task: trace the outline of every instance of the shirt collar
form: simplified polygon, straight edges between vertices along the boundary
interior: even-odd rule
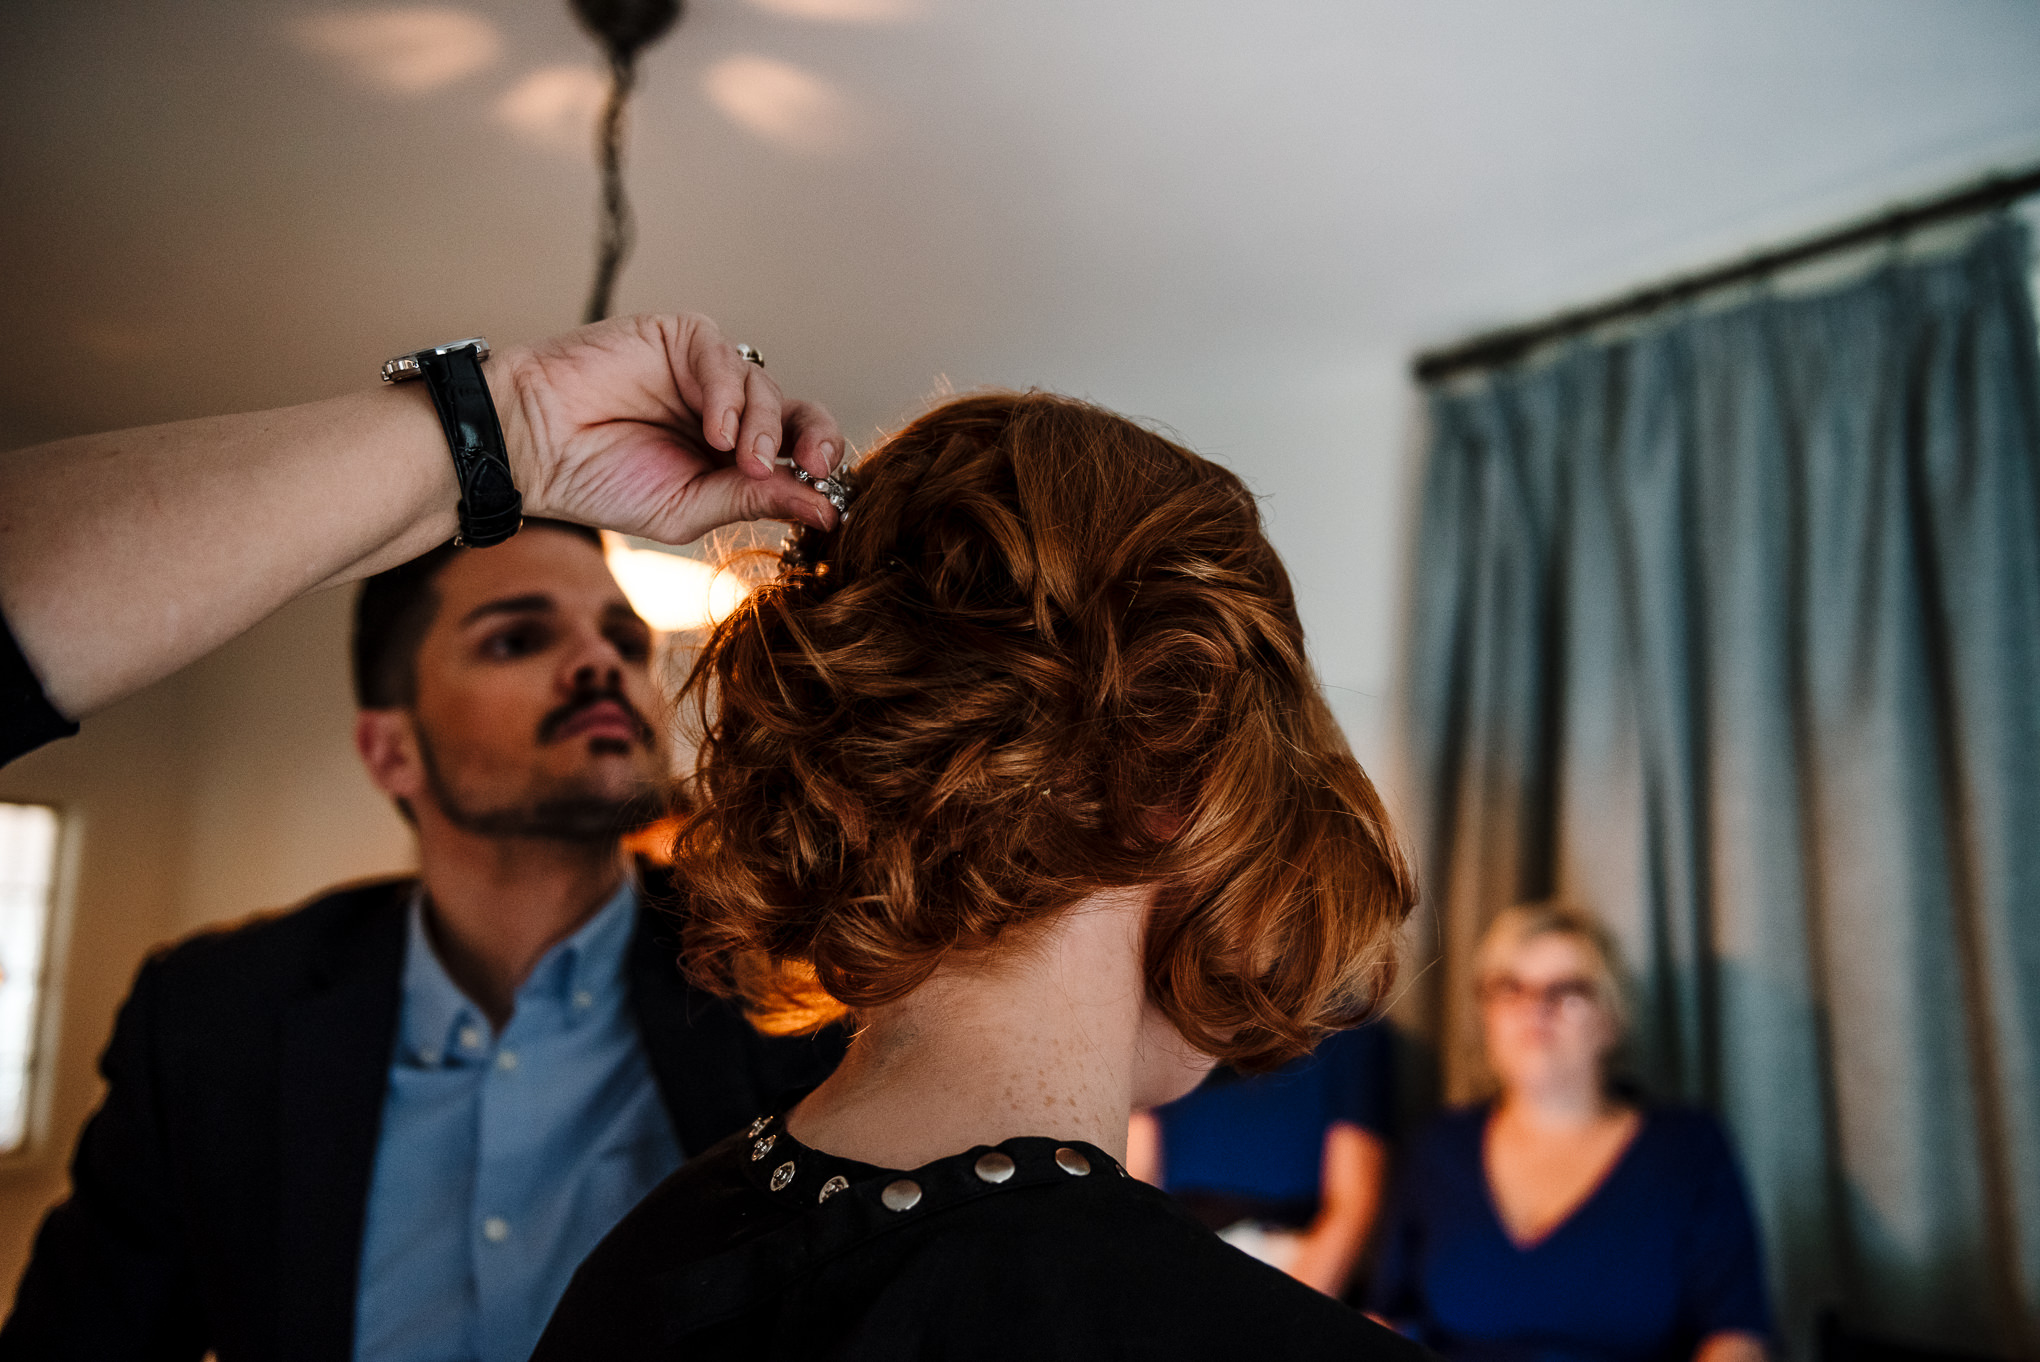
[[[591,1012],[607,991],[625,986],[624,965],[636,925],[638,893],[633,878],[627,876],[614,895],[576,932],[547,951],[518,992],[518,1004],[549,993],[569,1020]],[[431,943],[425,920],[425,893],[422,885],[414,890],[407,911],[407,937],[402,988],[401,1043],[404,1054],[414,1062],[434,1068],[450,1054],[479,1053],[484,1045],[462,1045],[463,1032],[471,1028],[486,1041],[492,1031],[479,1009],[450,978]]]
[[[550,993],[573,1014],[582,1013],[607,992],[623,986],[625,960],[634,935],[637,915],[637,889],[628,875],[615,894],[573,935],[554,946],[541,960],[519,992],[519,1001],[543,993]]]

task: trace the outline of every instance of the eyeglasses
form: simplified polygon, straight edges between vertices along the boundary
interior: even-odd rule
[[[1541,985],[1534,985],[1510,975],[1503,974],[1490,977],[1479,987],[1479,998],[1485,1004],[1499,1006],[1533,1006],[1540,1011],[1557,1011],[1571,1004],[1590,1004],[1599,1002],[1600,990],[1593,979],[1578,976],[1558,979]]]

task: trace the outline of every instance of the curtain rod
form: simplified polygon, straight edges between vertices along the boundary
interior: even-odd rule
[[[2040,190],[2040,165],[2020,171],[1998,174],[1943,195],[1894,208],[1855,223],[1732,262],[1672,278],[1596,304],[1565,311],[1542,321],[1504,328],[1418,355],[1412,366],[1421,383],[1431,383],[1468,369],[1501,366],[1552,340],[1628,316],[1646,314],[1729,284],[1740,282],[1886,237],[1898,236],[1925,225],[1994,208]]]

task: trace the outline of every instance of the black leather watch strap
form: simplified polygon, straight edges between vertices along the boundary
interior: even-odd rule
[[[440,418],[454,460],[460,491],[457,543],[467,547],[485,547],[510,538],[521,525],[521,494],[515,485],[498,416],[475,350],[465,346],[444,352],[422,351],[414,356]]]

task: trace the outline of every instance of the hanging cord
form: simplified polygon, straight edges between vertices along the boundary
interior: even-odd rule
[[[584,27],[603,45],[610,69],[610,86],[598,128],[597,145],[601,174],[601,219],[598,230],[596,269],[583,316],[584,325],[608,317],[615,283],[635,241],[635,221],[624,183],[622,163],[623,122],[626,105],[635,88],[637,55],[643,47],[662,36],[680,17],[682,0],[570,0],[571,7]]]
[[[599,126],[597,142],[601,173],[601,217],[598,233],[595,274],[582,319],[585,325],[608,317],[615,280],[635,241],[635,219],[625,188],[622,170],[622,124],[625,105],[635,84],[635,61],[611,58],[611,82]]]

